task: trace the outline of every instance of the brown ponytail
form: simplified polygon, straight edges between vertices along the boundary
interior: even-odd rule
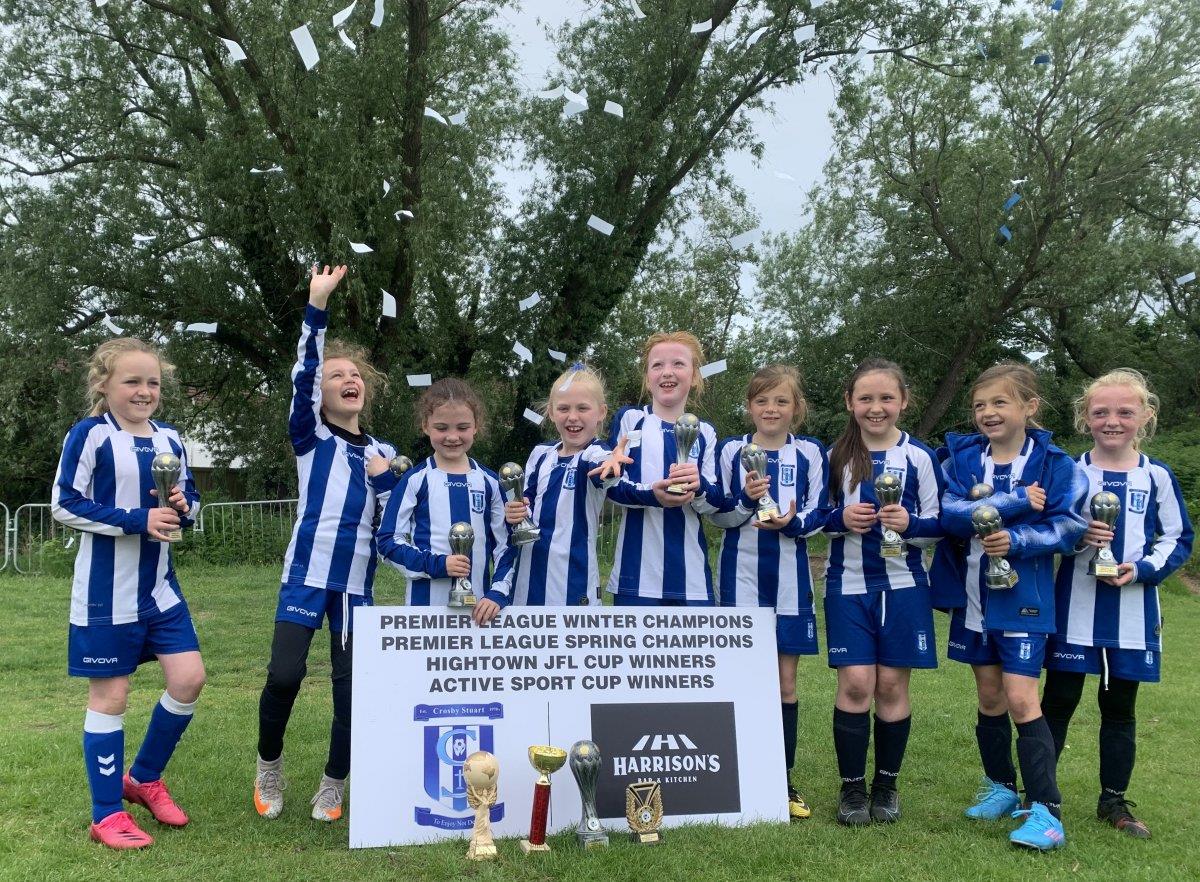
[[[830,498],[837,500],[842,496],[843,475],[849,468],[849,485],[851,490],[870,478],[872,473],[871,455],[863,441],[861,431],[854,418],[850,412],[845,428],[830,449]],[[884,372],[893,376],[898,383],[904,402],[908,400],[908,386],[907,379],[901,367],[892,361],[876,357],[870,357],[861,362],[847,380],[843,390],[845,400],[852,400],[856,383],[867,374],[875,372]]]

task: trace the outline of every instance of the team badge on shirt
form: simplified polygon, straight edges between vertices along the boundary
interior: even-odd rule
[[[896,476],[903,484],[906,474],[906,470],[903,468],[895,466],[887,466],[884,472]]]
[[[794,486],[796,477],[796,469],[794,465],[780,465],[779,476],[781,486]]]
[[[1145,513],[1149,496],[1148,491],[1142,490],[1129,490],[1128,495],[1129,508],[1131,512],[1142,514],[1140,513]]]
[[[566,489],[574,489],[576,486],[576,467],[573,466],[566,469],[563,482],[563,487]]]
[[[485,509],[485,495],[484,491],[479,491],[474,490],[470,491],[471,508],[474,513],[483,513]]]

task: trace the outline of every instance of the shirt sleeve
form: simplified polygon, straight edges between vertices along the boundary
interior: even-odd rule
[[[180,439],[177,454],[181,462],[180,487],[188,504],[188,511],[180,515],[181,527],[189,527],[194,523],[198,514],[201,502],[200,494],[196,488],[193,475],[188,465],[188,460],[186,451]]]
[[[1033,522],[1006,527],[1009,533],[1011,544],[1008,557],[1017,559],[1056,554],[1070,554],[1079,538],[1086,530],[1087,522],[1080,513],[1090,487],[1086,474],[1068,455],[1059,452],[1051,454],[1053,461],[1046,470],[1049,477],[1045,487],[1047,496],[1045,508]]]
[[[415,510],[424,490],[425,476],[423,471],[415,473],[411,470],[402,477],[399,485],[391,492],[377,534],[377,545],[380,554],[399,569],[413,573],[421,573],[433,578],[447,578],[446,565],[446,556],[415,546],[411,540]]]
[[[54,484],[52,488],[51,511],[53,518],[68,527],[101,535],[116,536],[146,533],[149,508],[125,509],[98,503],[87,496],[95,466],[95,452],[87,425],[80,423],[67,434]]]
[[[753,515],[755,508],[751,500],[744,496],[744,488],[739,477],[737,465],[739,446],[736,442],[741,438],[736,436],[727,439],[720,444],[715,455],[716,469],[716,489],[722,500],[733,499],[733,505],[725,504],[706,515],[713,524],[723,529],[739,529],[748,522]]]
[[[828,522],[830,508],[828,495],[829,477],[829,466],[827,453],[824,447],[814,443],[818,456],[806,458],[808,463],[807,486],[802,505],[793,520],[780,532],[790,538],[806,538],[823,530]]]
[[[488,527],[493,542],[492,563],[492,578],[490,588],[485,592],[484,597],[496,603],[503,609],[512,603],[512,582],[515,575],[516,564],[519,554],[519,548],[509,543],[510,528],[506,522],[504,512],[504,497],[498,482],[496,480],[493,501],[489,512]]]
[[[1136,565],[1136,581],[1146,584],[1159,584],[1190,558],[1194,535],[1179,483],[1172,471],[1164,465],[1157,464],[1162,471],[1163,480],[1156,481],[1156,497],[1157,507],[1154,529],[1155,540],[1151,549]]]
[[[289,436],[296,455],[306,454],[317,442],[317,427],[320,423],[321,397],[321,379],[324,339],[328,316],[326,311],[309,304],[306,308],[298,345],[297,360],[292,369],[293,394],[289,418]]]
[[[933,452],[921,447],[916,448],[926,455],[917,455],[915,464],[918,476],[918,496],[916,512],[911,513],[908,528],[900,534],[908,544],[922,548],[930,546],[944,536],[945,532],[940,523],[940,502],[945,489],[942,471]]]

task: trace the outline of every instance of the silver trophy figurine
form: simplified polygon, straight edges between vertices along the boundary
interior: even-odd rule
[[[608,835],[601,827],[596,808],[596,797],[597,781],[602,761],[598,746],[590,740],[580,740],[571,747],[569,754],[569,765],[579,787],[582,803],[582,817],[576,829],[577,844],[586,849],[608,846]]]
[[[1018,576],[1004,556],[989,556],[989,564],[985,574],[985,583],[989,589],[1004,590],[1012,588],[1018,582]],[[977,534],[981,539],[1004,529],[1003,520],[998,510],[989,503],[977,507],[972,514],[971,520]]]
[[[676,449],[676,461],[680,466],[689,462],[691,450],[699,437],[700,427],[700,420],[694,413],[683,413],[675,423],[674,430]],[[687,486],[682,484],[672,484],[668,486],[667,491],[673,494],[682,495],[688,492]]]
[[[1108,491],[1102,491],[1095,494],[1090,501],[1090,511],[1092,519],[1104,523],[1110,530],[1114,528],[1121,509],[1121,502],[1117,495]],[[1113,578],[1119,576],[1119,568],[1109,544],[1106,543],[1098,549],[1089,566],[1088,574],[1099,578]]]
[[[458,522],[453,524],[449,532],[448,540],[452,554],[470,556],[474,545],[475,535],[473,528],[469,522]],[[469,578],[455,577],[452,582],[449,593],[448,606],[454,608],[461,608],[472,607],[477,603],[477,599],[473,592]]]
[[[994,491],[991,485],[981,482],[973,485],[968,492],[968,498],[973,501],[976,501],[991,496]]]
[[[499,483],[505,494],[506,502],[524,501],[523,493],[525,478],[522,468],[517,463],[509,462],[501,466],[498,472]],[[540,535],[540,530],[527,515],[511,532],[509,542],[515,546],[522,546],[536,541]]]
[[[172,453],[166,452],[157,455],[151,463],[151,472],[157,493],[158,507],[176,510],[169,501],[169,497],[180,478],[182,467],[180,459]],[[182,530],[177,527],[165,532],[170,542],[182,541]]]
[[[767,478],[767,454],[758,444],[748,443],[741,449],[741,462],[746,472],[754,472],[759,478]],[[772,498],[768,490],[758,501],[756,516],[760,522],[766,522],[780,517],[780,510],[778,505]]]
[[[881,508],[888,505],[899,504],[903,488],[900,480],[896,475],[889,472],[883,472],[874,480],[874,492]],[[894,530],[888,527],[883,527],[880,554],[884,557],[891,557],[900,556],[903,552],[904,542],[901,536]]]
[[[400,477],[412,467],[412,462],[410,458],[402,454],[397,455],[389,461],[389,469],[395,477]]]

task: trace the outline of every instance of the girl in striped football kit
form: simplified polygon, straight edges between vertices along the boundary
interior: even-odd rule
[[[416,404],[416,415],[433,448],[433,455],[407,472],[389,500],[378,530],[380,553],[404,573],[407,582],[406,603],[412,606],[447,606],[453,578],[469,578],[477,600],[472,613],[477,623],[486,624],[511,602],[509,575],[517,550],[508,546],[503,493],[496,474],[469,457],[469,452],[486,419],[483,403],[468,382],[448,377],[429,386]],[[468,522],[475,533],[470,555],[451,553],[448,536],[453,523]]]
[[[756,432],[723,440],[716,454],[719,485],[724,493],[739,500],[734,511],[710,515],[710,520],[726,529],[718,562],[720,605],[773,607],[777,614],[777,648],[790,818],[807,819],[812,812],[789,780],[796,753],[798,710],[796,686],[798,656],[818,654],[815,612],[806,538],[821,531],[827,518],[828,463],[824,447],[815,439],[791,434],[805,419],[807,407],[796,369],[776,364],[757,371],[747,389],[747,407]],[[758,444],[766,454],[766,473],[747,472],[740,455],[748,443]],[[768,493],[779,509],[768,521],[756,516],[759,500]]]
[[[313,635],[329,619],[333,713],[327,764],[311,806],[314,820],[333,821],[341,817],[345,780],[350,770],[351,677],[353,609],[370,604],[377,553],[373,530],[377,512],[398,480],[387,467],[397,451],[389,444],[364,433],[359,425],[385,378],[370,366],[362,349],[325,339],[328,299],[346,272],[346,266],[314,268],[292,378],[294,387],[288,429],[297,464],[299,498],[292,537],[285,556],[266,682],[260,698],[258,756],[253,803],[262,818],[275,819],[283,809],[282,755],[285,730],[306,670],[306,661]]]
[[[596,547],[599,516],[606,496],[619,504],[656,505],[653,488],[638,486],[625,479],[601,480],[598,472],[611,450],[595,438],[606,416],[605,389],[600,375],[578,363],[555,380],[544,408],[561,437],[558,441],[538,445],[532,450],[525,468],[526,485],[523,498],[505,504],[507,524],[517,525],[528,515],[540,530],[537,540],[520,547],[516,566],[510,571],[514,586],[513,595],[516,605],[584,605],[601,602]]]
[[[700,516],[727,508],[717,483],[715,465],[716,430],[707,422],[700,421],[699,434],[682,465],[677,462],[675,423],[686,411],[690,395],[704,391],[699,369],[704,357],[696,336],[686,332],[653,333],[642,346],[643,391],[649,394],[651,405],[620,409],[609,434],[614,453],[598,473],[603,478],[618,474],[624,464],[630,481],[640,484],[679,485],[685,493],[658,492],[656,507],[628,507],[623,511],[615,558],[608,585],[616,605],[663,606],[713,606],[714,599],[707,544]]]
[[[974,804],[965,811],[969,818],[994,821],[1011,814],[1026,821],[1008,837],[1013,844],[1045,851],[1065,844],[1051,735],[1038,703],[1038,685],[1047,636],[1054,631],[1053,555],[1070,552],[1086,526],[1078,513],[1086,492],[1086,480],[1069,456],[1051,443],[1051,436],[1034,421],[1040,405],[1035,374],[1026,364],[1002,363],[983,371],[971,388],[971,406],[978,433],[969,435],[947,434],[947,487],[942,506],[942,521],[946,531],[967,541],[962,569],[965,596],[952,613],[947,657],[972,665],[978,696],[977,740],[986,778]],[[1017,757],[1030,806],[1020,811],[1012,759],[1010,715],[1017,728]],[[1003,526],[980,539],[972,518],[982,506],[991,506]],[[990,559],[1007,561],[1017,581],[988,579]]]
[[[900,812],[896,786],[911,727],[909,683],[911,668],[936,668],[930,586],[921,553],[942,534],[938,519],[943,476],[934,453],[895,425],[909,402],[908,384],[899,365],[881,358],[869,358],[858,366],[844,386],[847,426],[830,450],[830,510],[825,529],[832,537],[826,571],[825,610],[829,665],[837,670],[838,686],[833,718],[834,741],[842,783],[837,818],[844,825],[898,821]],[[875,772],[868,799],[865,777],[872,700],[875,706]],[[880,505],[875,490],[876,480],[899,481],[900,502]]]
[[[170,532],[191,522],[200,506],[179,434],[171,425],[150,420],[160,403],[163,376],[173,370],[153,347],[129,337],[102,343],[90,360],[88,378],[90,415],[71,428],[66,437],[52,492],[52,513],[57,521],[83,532],[74,566],[67,668],[72,676],[89,677],[89,694],[83,732],[83,750],[92,799],[91,838],[116,849],[143,848],[153,841],[122,808],[122,800],[143,805],[160,824],[182,827],[189,818],[175,803],[160,776],[191,719],[206,676],[196,634],[173,567]],[[136,758],[125,774],[123,721],[132,674],[142,662],[158,658],[166,683]],[[173,454],[181,461],[180,483],[172,488],[166,506],[161,508],[150,467],[158,454]]]
[[[1057,633],[1049,639],[1045,662],[1047,673],[1041,706],[1052,733],[1056,755],[1060,758],[1071,718],[1079,703],[1086,674],[1101,675],[1097,696],[1101,718],[1099,736],[1101,789],[1097,809],[1098,817],[1131,836],[1149,838],[1149,828],[1129,811],[1134,804],[1125,798],[1135,760],[1135,705],[1139,682],[1158,682],[1160,677],[1162,620],[1157,586],[1189,558],[1194,537],[1178,480],[1167,465],[1140,452],[1142,443],[1153,436],[1159,403],[1139,372],[1121,368],[1096,379],[1075,402],[1076,430],[1092,435],[1094,446],[1077,460],[1089,480],[1088,499],[1102,490],[1115,494],[1121,506],[1113,528],[1083,512],[1090,524],[1071,556],[1063,556],[1056,577]],[[1089,576],[1089,566],[1103,546],[1110,547],[1118,568],[1117,576]]]

